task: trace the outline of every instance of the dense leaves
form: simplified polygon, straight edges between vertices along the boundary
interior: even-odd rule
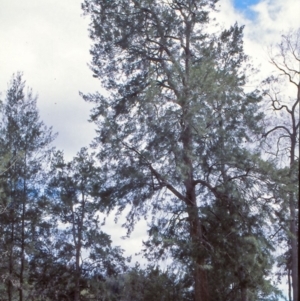
[[[1,143],[1,155],[6,155],[7,160],[0,179],[2,192],[0,197],[1,205],[4,209],[1,215],[1,257],[1,270],[4,286],[0,295],[7,296],[7,300],[15,300],[15,295],[19,294],[19,300],[24,300],[31,288],[27,280],[31,270],[28,263],[35,252],[35,245],[44,245],[48,233],[46,223],[42,223],[43,218],[46,213],[45,208],[45,202],[42,196],[46,177],[43,168],[49,157],[51,149],[49,147],[55,136],[39,119],[39,115],[36,106],[36,99],[30,90],[25,94],[25,84],[22,79],[22,75],[18,73],[12,79],[2,107],[2,119],[0,139]]]
[[[83,5],[84,12],[91,17],[90,35],[94,43],[91,52],[93,58],[91,67],[95,77],[99,78],[110,95],[84,95],[84,100],[96,103],[90,119],[98,125],[94,147],[99,150],[98,155],[109,176],[104,188],[110,195],[110,204],[122,210],[127,205],[131,206],[127,224],[129,232],[140,217],[153,214],[149,241],[145,244],[147,256],[153,259],[162,259],[169,255],[180,262],[188,273],[192,271],[194,278],[194,300],[216,300],[215,291],[224,299],[224,291],[229,299],[255,300],[259,294],[268,294],[272,289],[267,280],[271,267],[271,247],[265,236],[268,230],[268,221],[272,208],[264,199],[268,191],[268,180],[260,167],[264,165],[254,141],[262,131],[262,115],[259,111],[260,95],[255,91],[249,94],[244,93],[247,59],[243,51],[243,28],[236,24],[227,30],[211,35],[207,29],[209,12],[215,1],[100,1],[86,0]],[[212,279],[221,265],[228,270],[217,283]],[[233,256],[232,247],[237,245],[240,250]]]

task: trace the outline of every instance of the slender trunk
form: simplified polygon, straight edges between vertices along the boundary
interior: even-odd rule
[[[76,248],[76,269],[75,288],[74,301],[80,301],[80,284],[81,272],[80,261],[82,242],[82,238],[83,224],[85,213],[85,197],[83,192],[81,196],[82,197],[81,204],[81,215],[78,221],[78,232]],[[74,217],[74,212],[73,215]]]
[[[20,275],[20,279],[19,296],[19,300],[22,301],[23,301],[23,291],[24,277],[25,259],[25,200],[23,200],[22,208],[22,212],[21,231],[21,258]]]
[[[293,297],[293,301],[298,301],[298,245],[298,240],[296,222],[297,217],[296,216],[296,210],[294,194],[293,192],[290,192],[289,195],[290,218],[290,226],[291,240],[292,262],[291,273],[292,271],[292,279]],[[293,172],[295,161],[295,154],[296,142],[297,132],[294,128],[294,133],[292,141],[291,149],[290,168],[290,177],[292,183],[293,181]]]
[[[288,291],[289,301],[292,301],[291,290],[291,271],[289,267],[288,270]]]
[[[12,301],[13,299],[13,287],[14,289],[13,283],[14,261],[14,257],[13,259],[14,254],[15,234],[16,213],[13,207],[10,210],[11,231],[10,240],[10,244],[9,265],[9,275],[7,288],[8,292],[8,301]],[[11,181],[10,182],[10,193],[11,201],[14,205],[15,203],[15,198],[16,198],[15,194],[16,188],[16,184],[14,180],[13,180]],[[15,166],[14,164],[14,168],[15,170]]]
[[[78,244],[76,247],[76,263],[75,280],[75,288],[74,297],[74,301],[79,301],[80,299],[80,247]]]
[[[7,286],[8,297],[8,301],[12,301],[12,281],[13,267],[13,251],[14,233],[14,221],[12,222],[11,233],[11,243],[10,247],[9,262],[9,276]]]
[[[27,175],[27,164],[26,151],[24,161],[25,164],[24,169],[24,179],[22,197],[21,195],[22,202],[21,223],[21,255],[20,276],[19,298],[20,301],[23,301],[23,295],[24,279],[25,259],[25,215],[26,211],[27,191],[27,183],[26,179]]]
[[[292,270],[291,268],[292,274],[292,279],[293,297],[293,301],[298,301],[298,247],[297,236],[296,221],[296,217],[293,193],[290,193],[290,215],[291,220],[290,224],[291,240],[292,262]]]
[[[80,255],[80,245],[79,236],[78,234],[80,230],[79,224],[78,227],[78,231],[76,236],[76,228],[75,213],[73,210],[73,204],[71,205],[72,215],[73,231],[73,235],[75,250],[75,266],[74,285],[75,285],[74,292],[74,301],[78,301],[80,300],[79,297],[80,290],[79,289],[79,275]]]

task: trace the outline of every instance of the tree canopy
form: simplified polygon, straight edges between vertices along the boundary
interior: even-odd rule
[[[98,93],[85,95],[84,100],[96,103],[90,119],[99,126],[93,146],[99,150],[98,156],[108,175],[105,188],[105,200],[120,210],[130,204],[131,210],[127,217],[127,226],[130,233],[136,220],[152,212],[153,218],[149,233],[153,238],[148,241],[146,250],[154,252],[154,258],[161,258],[167,251],[189,271],[193,271],[194,300],[215,300],[218,293],[224,299],[224,293],[234,299],[239,295],[242,300],[257,299],[259,295],[270,292],[271,284],[266,280],[271,268],[271,247],[265,236],[268,217],[272,209],[265,199],[268,180],[262,170],[268,164],[260,159],[254,142],[262,132],[262,114],[259,110],[259,104],[262,99],[258,92],[245,93],[247,58],[243,51],[243,28],[235,24],[231,28],[212,34],[208,31],[209,13],[216,1],[87,1],[83,5],[84,12],[91,17],[90,35],[94,43],[91,52],[93,58],[91,68],[94,74],[110,94],[105,96]],[[227,265],[227,275],[223,275],[216,287],[212,277],[220,264]],[[238,245],[241,249],[230,256],[233,245]],[[262,269],[255,268],[257,262]],[[258,253],[261,259],[257,261]]]

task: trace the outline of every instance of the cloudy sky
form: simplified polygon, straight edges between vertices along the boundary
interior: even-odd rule
[[[80,5],[82,0],[0,0],[0,90],[3,96],[13,72],[22,71],[28,86],[32,87],[34,92],[38,94],[38,106],[42,119],[47,125],[52,126],[59,135],[55,142],[56,146],[64,151],[67,158],[71,159],[81,147],[89,144],[94,135],[93,125],[87,122],[91,105],[82,100],[78,92],[91,92],[99,90],[99,82],[93,78],[88,66],[91,58],[89,52],[91,43],[87,31],[89,20],[83,17]],[[262,70],[267,74],[267,46],[280,40],[281,33],[289,29],[300,26],[299,21],[300,1],[288,0],[220,0],[218,5],[220,12],[216,14],[217,21],[225,26],[231,25],[236,21],[240,24],[245,24],[245,49],[254,59],[257,64],[263,64]]]
[[[83,101],[79,95],[79,91],[86,93],[99,90],[99,82],[93,78],[88,66],[91,59],[89,52],[91,43],[87,31],[89,20],[83,17],[80,5],[82,0],[0,0],[0,90],[3,98],[12,74],[18,71],[24,72],[24,78],[28,84],[39,97],[38,102],[41,118],[48,126],[52,126],[59,135],[55,142],[58,149],[64,150],[66,157],[70,159],[84,146],[88,146],[94,135],[93,125],[87,122],[91,106]],[[218,22],[227,27],[237,21],[239,25],[245,24],[245,49],[248,54],[253,57],[254,62],[265,75],[269,74],[270,66],[268,62],[267,48],[271,43],[275,44],[280,41],[281,34],[290,29],[300,27],[299,21],[300,1],[288,0],[220,0],[218,5],[220,10],[215,16]],[[122,246],[130,250],[134,246],[137,250],[141,244],[140,239],[145,233],[145,227],[139,226],[131,239],[122,242]],[[125,234],[110,221],[108,225],[111,233],[116,239]]]

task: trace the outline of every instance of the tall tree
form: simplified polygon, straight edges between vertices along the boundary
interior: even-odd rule
[[[53,217],[63,226],[58,229],[55,239],[56,245],[57,261],[69,267],[68,276],[68,283],[64,286],[65,294],[71,295],[74,301],[82,300],[82,291],[86,288],[83,284],[87,285],[87,281],[93,275],[105,277],[115,275],[125,269],[125,259],[122,255],[122,250],[117,247],[112,247],[110,237],[99,229],[101,225],[99,215],[104,209],[98,201],[98,194],[101,189],[101,170],[96,165],[93,155],[89,155],[86,148],[82,148],[75,158],[71,162],[65,163],[61,152],[57,152],[52,160],[53,168],[53,176],[50,183],[49,190],[49,196],[53,203]],[[66,283],[62,280],[58,282]]]
[[[7,91],[2,110],[3,114],[1,128],[1,143],[3,146],[0,153],[5,153],[9,159],[5,167],[5,172],[1,174],[1,185],[4,192],[1,196],[1,203],[8,209],[1,215],[1,223],[2,233],[1,248],[2,252],[6,254],[6,261],[2,263],[2,269],[5,270],[8,301],[15,300],[14,293],[17,289],[20,301],[24,300],[24,294],[26,290],[27,283],[28,269],[27,265],[29,256],[34,252],[34,245],[41,239],[37,234],[39,227],[39,223],[42,219],[44,213],[40,206],[41,202],[41,197],[45,176],[44,169],[51,150],[50,145],[56,135],[52,134],[51,128],[47,128],[40,119],[36,105],[36,97],[34,97],[31,90],[25,91],[25,83],[22,79],[22,74],[19,73],[14,75]]]
[[[91,52],[93,57],[92,68],[95,77],[99,78],[106,89],[110,92],[109,96],[97,94],[84,95],[84,100],[96,103],[91,118],[98,126],[95,146],[99,146],[99,157],[107,173],[106,190],[101,199],[122,210],[128,204],[132,205],[127,224],[130,233],[136,219],[150,211],[155,214],[162,211],[169,213],[167,217],[158,221],[158,232],[165,225],[169,225],[171,216],[177,216],[182,227],[176,229],[184,233],[185,243],[176,245],[183,250],[192,270],[194,282],[194,300],[199,301],[213,300],[207,272],[212,250],[205,241],[203,227],[207,216],[203,208],[219,200],[225,206],[231,206],[231,221],[239,214],[243,220],[255,214],[250,210],[255,200],[258,211],[260,196],[252,194],[257,174],[257,162],[243,144],[251,141],[251,136],[260,130],[257,125],[262,116],[256,112],[259,99],[255,93],[246,95],[243,90],[245,79],[243,67],[247,57],[243,54],[242,29],[236,25],[216,35],[208,35],[206,29],[209,23],[209,12],[217,1],[196,0],[150,1],[146,0],[116,1],[85,0],[82,8],[91,18],[90,35],[94,42]],[[238,285],[242,300],[247,300],[249,286]],[[256,236],[251,227],[249,231],[239,233]]]
[[[282,41],[277,46],[274,52],[274,48],[270,55],[270,62],[276,68],[277,74],[270,77],[264,82],[269,87],[265,92],[266,99],[271,106],[273,114],[270,116],[273,122],[267,123],[266,129],[264,134],[266,145],[269,145],[268,152],[274,155],[278,167],[277,180],[279,191],[277,198],[282,200],[280,204],[280,210],[277,217],[282,221],[281,226],[285,230],[288,237],[288,251],[287,264],[288,278],[291,270],[293,294],[293,301],[298,301],[298,287],[299,283],[298,276],[298,235],[297,230],[299,226],[299,196],[298,192],[299,172],[299,155],[297,151],[299,148],[299,113],[300,91],[300,29],[290,32],[282,36]],[[274,126],[274,116],[276,121]]]

